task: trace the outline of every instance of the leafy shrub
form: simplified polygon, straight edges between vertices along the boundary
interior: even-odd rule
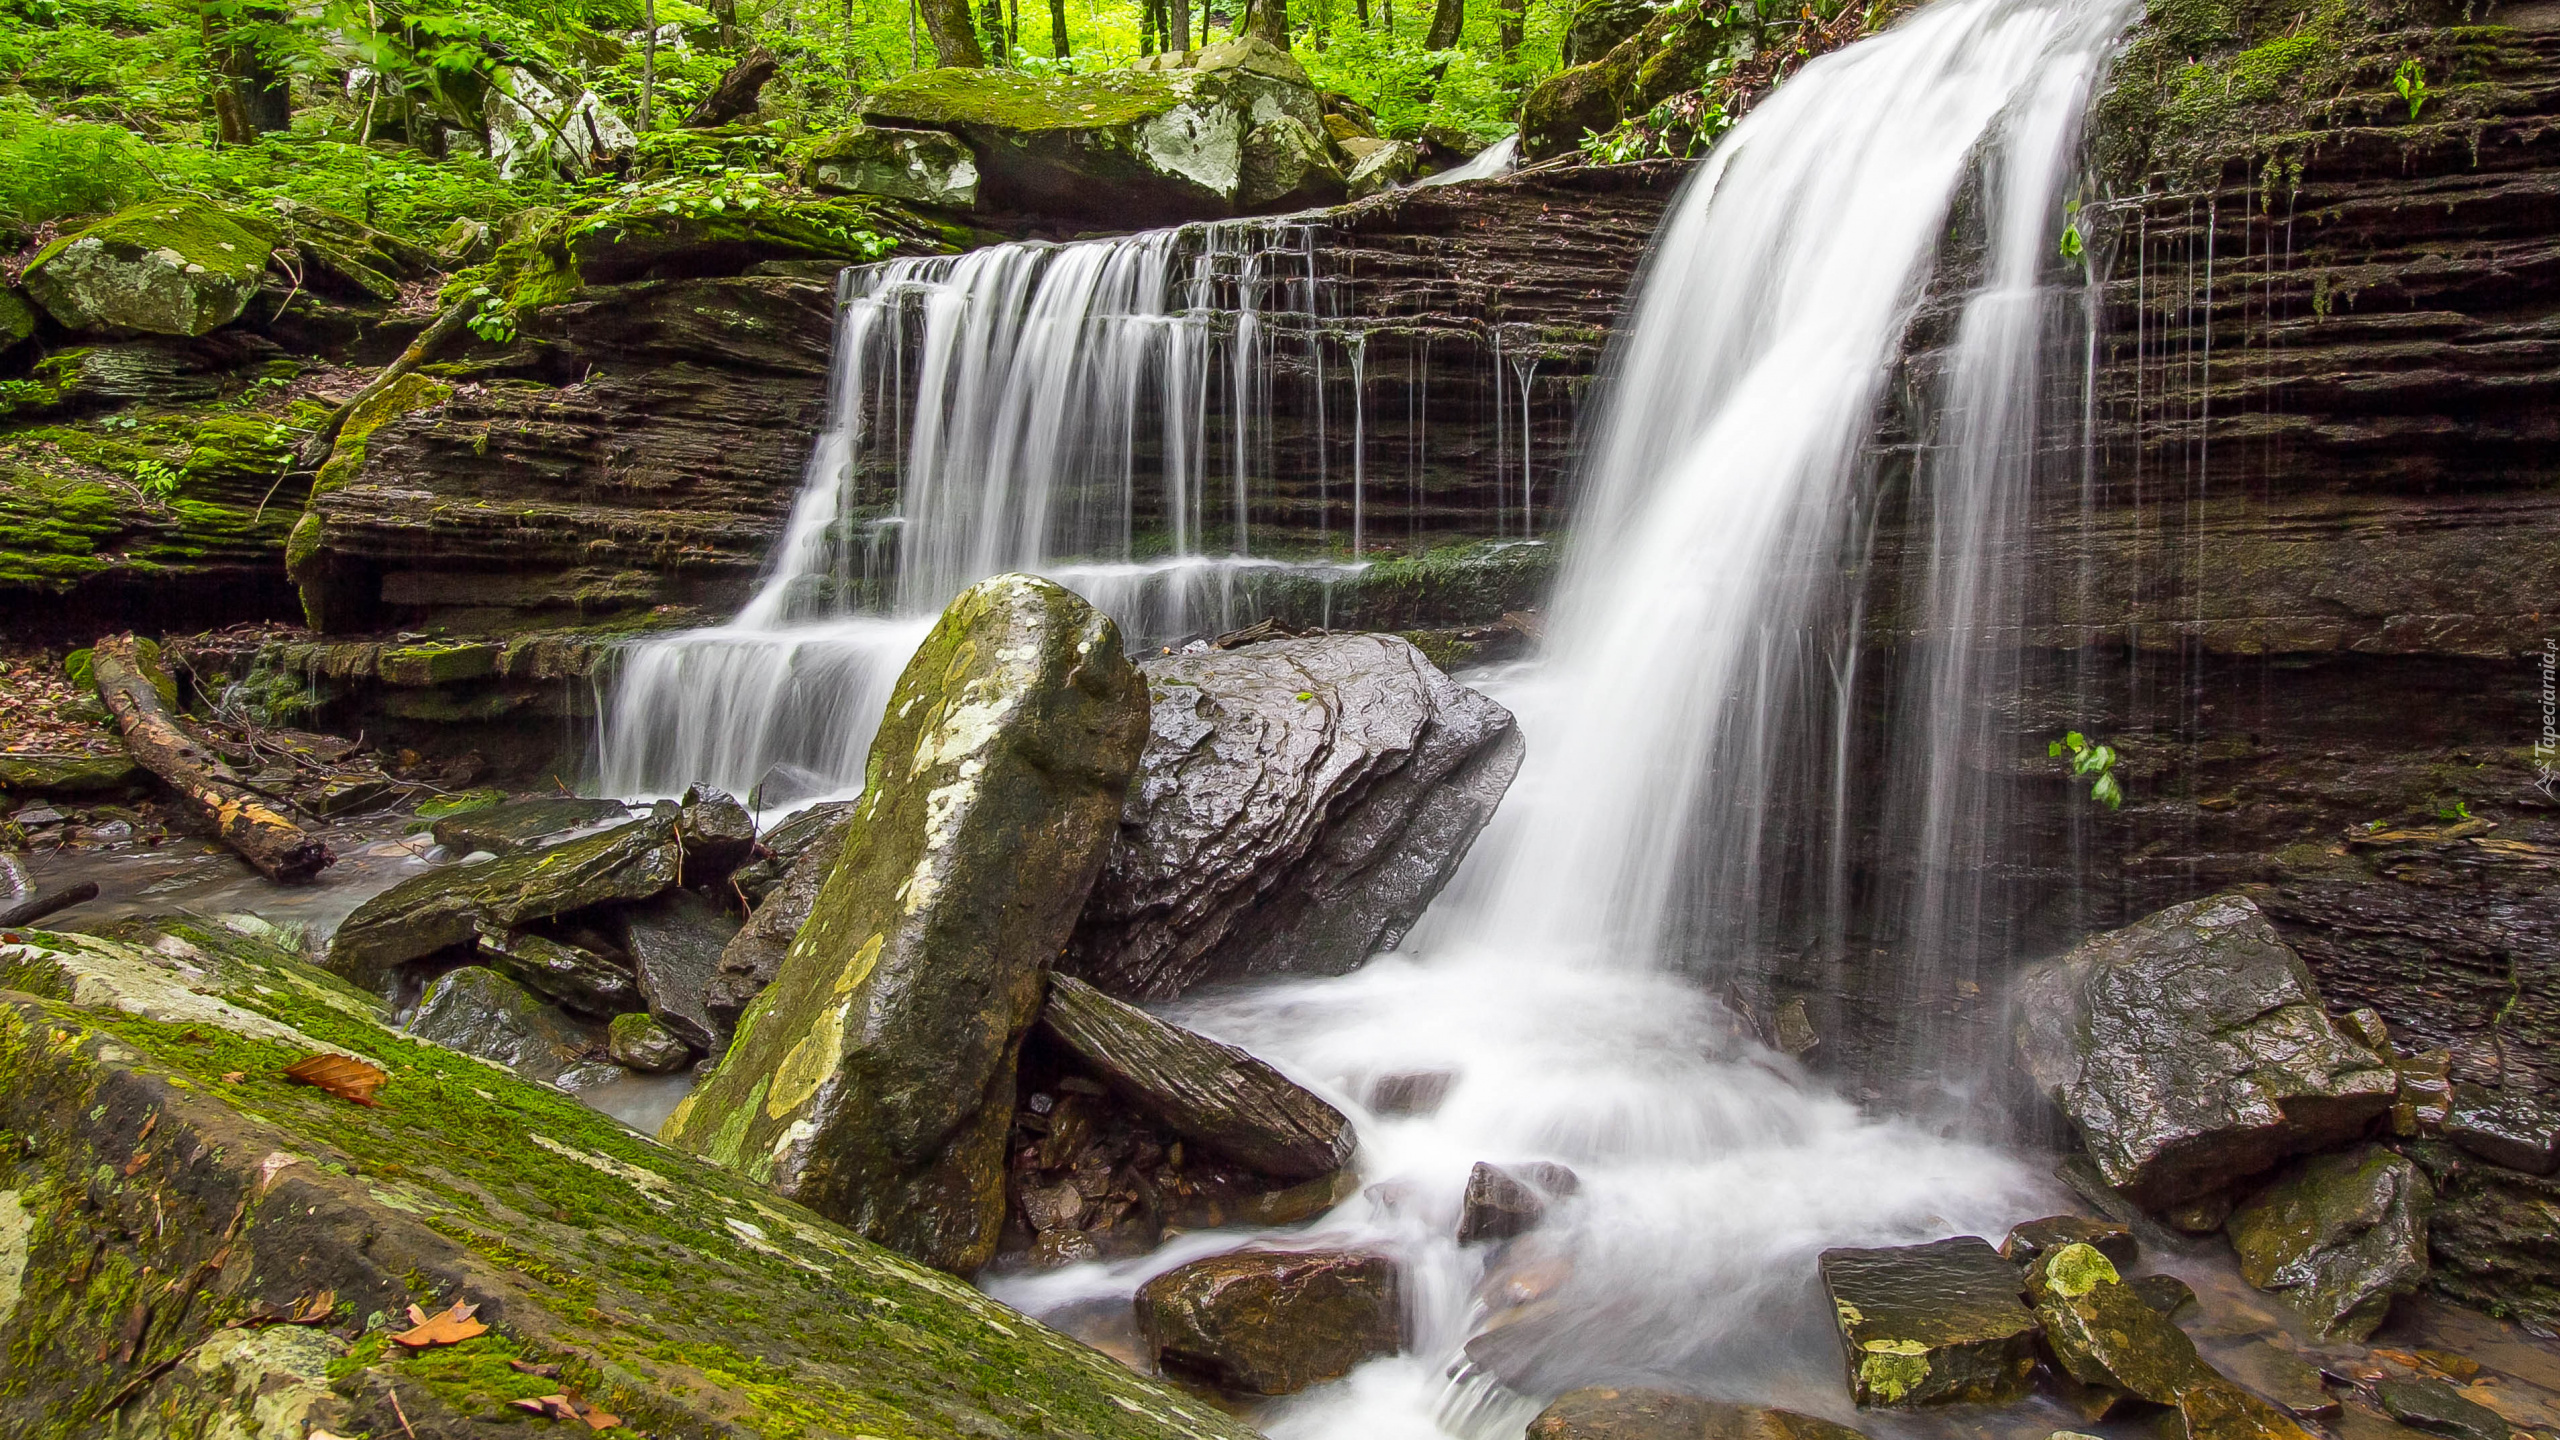
[[[0,108],[0,214],[28,228],[52,220],[117,210],[144,197],[157,188],[137,152],[141,148],[127,132],[105,125],[47,119],[26,108]]]

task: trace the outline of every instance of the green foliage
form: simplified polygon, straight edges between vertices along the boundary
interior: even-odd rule
[[[2092,777],[2091,798],[2112,810],[2120,808],[2124,797],[2121,781],[2115,770],[2121,757],[2112,746],[2090,741],[2081,732],[2073,731],[2048,745],[2048,756],[2052,758],[2070,757],[2070,772],[2074,777]]]
[[[180,477],[178,470],[162,461],[152,458],[144,458],[134,463],[132,477],[137,485],[148,497],[164,502],[174,497],[178,489]]]
[[[31,228],[48,221],[116,210],[156,190],[154,179],[139,157],[141,146],[126,132],[111,126],[46,118],[22,102],[0,107],[0,218]]]
[[[2085,241],[2078,223],[2079,201],[2073,200],[2066,203],[2065,209],[2066,223],[2059,240],[2058,249],[2060,255],[2066,260],[2079,261],[2084,257]]]
[[[2429,96],[2424,64],[2420,59],[2413,57],[2404,61],[2398,68],[2392,80],[2392,91],[2408,104],[2409,118],[2414,121]]]

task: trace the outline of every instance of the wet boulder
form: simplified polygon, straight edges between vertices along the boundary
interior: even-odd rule
[[[2179,1394],[2176,1407],[2187,1440],[2319,1440],[2316,1435],[2274,1405],[2217,1375],[2190,1387]]]
[[[2464,1396],[2452,1386],[2426,1377],[2384,1379],[2374,1384],[2375,1395],[2391,1418],[2413,1429],[2455,1440],[2507,1440],[2519,1429],[2496,1412]]]
[[[1202,981],[1276,972],[1341,974],[1397,943],[1455,870],[1517,772],[1525,748],[1509,711],[1446,677],[1408,642],[1386,635],[1339,634],[1169,656],[1143,664],[1154,709],[1147,750],[1107,863],[1060,968],[1125,998],[1169,998]]]
[[[2155,1210],[2208,1192],[2295,1155],[2351,1139],[2391,1107],[2399,1086],[2389,1062],[2343,1033],[2326,1012],[2308,969],[2248,897],[2222,894],[2167,909],[2125,928],[2092,938],[2060,960],[2024,975],[2015,988],[2016,1042],[2026,1069],[2072,1122],[2105,1181]]]
[[[546,797],[500,804],[435,819],[429,831],[436,843],[457,856],[483,851],[501,855],[527,848],[537,848],[591,828],[628,817],[630,808],[618,800],[569,797]]]
[[[1514,1238],[1542,1224],[1551,1203],[1577,1193],[1580,1178],[1568,1167],[1550,1162],[1527,1162],[1500,1166],[1480,1161],[1472,1167],[1465,1190],[1457,1232],[1459,1244]]]
[[[2131,1266],[2138,1256],[2138,1243],[2130,1228],[2117,1222],[2073,1215],[2059,1215],[2023,1222],[2011,1228],[2001,1247],[2002,1256],[2024,1266],[2049,1252],[2074,1243],[2091,1245],[2117,1267]]]
[[[821,140],[804,161],[810,185],[824,191],[877,194],[937,208],[967,210],[977,203],[980,180],[975,154],[960,139],[943,131],[860,124]]]
[[[441,866],[396,885],[360,905],[333,934],[327,954],[327,968],[366,988],[380,989],[397,966],[473,941],[482,933],[508,933],[520,925],[603,904],[645,900],[677,884],[682,852],[675,834],[675,806],[662,804],[647,816],[603,832],[478,863]]]
[[[807,918],[842,849],[857,801],[817,808],[775,830],[764,842],[771,855],[750,865],[742,874],[788,859],[781,869],[757,876],[763,892],[750,894],[756,905],[744,925],[724,948],[705,996],[705,1009],[722,1030],[733,1030],[746,1007],[779,973],[782,961]]]
[[[608,1028],[608,1050],[615,1062],[638,1072],[654,1074],[672,1072],[691,1062],[694,1051],[686,1043],[649,1013],[635,1011],[614,1017]]]
[[[1420,153],[1411,143],[1395,140],[1343,140],[1340,145],[1353,162],[1345,180],[1349,196],[1355,200],[1391,189],[1412,179],[1420,164]]]
[[[2038,1321],[2023,1302],[2020,1270],[1979,1237],[1961,1236],[1917,1246],[1823,1251],[1820,1272],[1845,1346],[1850,1387],[1858,1404],[1898,1408],[1947,1403],[2000,1403],[2025,1397],[2037,1360]]]
[[[689,887],[701,888],[719,885],[751,857],[758,841],[754,817],[732,797],[716,789],[698,786],[688,790],[680,803],[677,832],[683,848],[682,883]]]
[[[529,1081],[575,1091],[614,1077],[615,1067],[599,1058],[608,1052],[605,1027],[576,1022],[490,967],[471,966],[447,972],[429,984],[406,1029],[414,1037],[503,1065]]]
[[[2186,1334],[2145,1302],[2124,1282],[2110,1259],[2091,1245],[2074,1242],[2046,1251],[2024,1268],[2028,1292],[2050,1348],[2060,1367],[2080,1385],[2171,1406],[2184,1391],[2215,1376]]]
[[[1103,856],[1145,737],[1146,693],[1110,619],[1052,581],[1009,574],[977,584],[953,601],[900,676],[875,741],[859,818],[774,981],[748,1008],[726,1059],[666,1120],[665,1143],[736,1169],[911,1256],[961,1274],[992,1258],[1004,1214],[1004,1145],[1014,1110],[1017,1053],[1042,1001],[1047,967],[1063,946]]]
[[[1528,1427],[1527,1440],[1862,1440],[1861,1432],[1821,1418],[1790,1411],[1711,1400],[1659,1390],[1592,1387],[1568,1391],[1547,1406]]]
[[[613,919],[623,951],[629,957],[640,994],[650,1013],[693,1048],[716,1057],[726,1048],[730,1028],[711,1012],[708,998],[723,950],[738,932],[738,922],[696,892],[678,889],[618,911]]]
[[[1343,1113],[1244,1050],[1199,1036],[1063,975],[1053,977],[1039,1021],[1046,1033],[1126,1099],[1182,1136],[1262,1173],[1279,1179],[1305,1179],[1330,1174],[1348,1162],[1357,1138]]]
[[[2549,1175],[2560,1168],[2560,1112],[2521,1092],[2461,1083],[2453,1084],[2448,1107],[2439,1127],[2443,1138],[2492,1164],[2534,1175]]]
[[[2428,1223],[2435,1199],[2433,1185],[2412,1161],[2383,1148],[2369,1145],[2297,1162],[2234,1211],[2225,1225],[2247,1279],[2253,1286],[2276,1293],[2326,1337],[2364,1340],[2383,1322],[2395,1297],[2413,1292],[2428,1274]]]
[[[103,755],[14,752],[0,754],[0,790],[19,795],[71,796],[121,790],[144,782],[147,778],[141,768],[125,752]]]
[[[770,827],[758,837],[756,856],[733,873],[732,880],[750,907],[760,905],[791,871],[802,855],[821,842],[841,843],[841,826],[859,802],[839,801],[813,805]],[[833,850],[828,850],[830,864]]]
[[[1344,1375],[1365,1359],[1395,1353],[1402,1345],[1402,1304],[1396,1267],[1386,1256],[1353,1252],[1243,1251],[1191,1262],[1149,1280],[1135,1298],[1140,1330],[1146,1348],[1163,1372],[1243,1394],[1282,1395]]]
[[[594,950],[529,931],[481,932],[476,948],[484,963],[564,1008],[605,1019],[638,1007],[642,1002],[641,986],[630,967]]]
[[[112,333],[200,337],[237,319],[259,287],[279,234],[263,220],[189,198],[139,204],[51,242],[28,265],[21,280],[29,296],[67,330]]]

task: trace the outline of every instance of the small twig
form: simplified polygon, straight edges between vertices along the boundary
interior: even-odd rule
[[[386,1377],[384,1381],[384,1388],[404,1432],[412,1440],[416,1440],[416,1433],[408,1420],[397,1396],[396,1389]]]

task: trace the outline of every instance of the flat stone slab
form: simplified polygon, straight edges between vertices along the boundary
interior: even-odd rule
[[[1821,1418],[1784,1410],[1716,1401],[1665,1391],[1633,1388],[1589,1387],[1568,1392],[1551,1403],[1528,1427],[1527,1440],[1863,1440],[1862,1432]]]
[[[1825,1251],[1820,1258],[1821,1275],[1844,1343],[1850,1387],[1858,1404],[1901,1408],[1946,1403],[2002,1403],[2029,1394],[2038,1349],[2039,1323],[2023,1302],[2020,1270],[1980,1237],[1962,1236],[1916,1246]]]
[[[516,801],[449,816],[434,821],[429,831],[437,844],[458,855],[484,851],[501,854],[539,845],[580,830],[628,816],[629,808],[618,800],[562,797]]]
[[[1141,1334],[1164,1371],[1239,1393],[1279,1396],[1343,1375],[1365,1359],[1398,1351],[1402,1341],[1402,1307],[1397,1270],[1388,1257],[1360,1252],[1242,1251],[1191,1262],[1146,1282],[1136,1299]]]

